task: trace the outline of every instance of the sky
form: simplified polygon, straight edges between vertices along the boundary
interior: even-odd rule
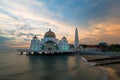
[[[120,0],[0,0],[0,48],[6,47],[17,48],[24,47],[28,47],[30,46],[30,42],[33,36],[36,35],[39,39],[43,38],[44,34],[50,29],[55,33],[57,38],[60,40],[63,36],[67,37],[69,43],[72,44],[74,43],[75,29],[77,27],[79,32],[79,36],[80,44],[97,44],[100,42],[106,42],[109,44],[120,44],[120,34],[119,36],[120,30]]]

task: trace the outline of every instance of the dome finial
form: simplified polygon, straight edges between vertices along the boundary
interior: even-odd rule
[[[36,34],[33,38],[36,39],[37,39],[37,38]]]
[[[48,30],[51,31],[51,29]]]

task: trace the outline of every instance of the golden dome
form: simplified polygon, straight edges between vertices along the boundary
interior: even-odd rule
[[[50,28],[49,31],[46,32],[44,36],[45,37],[56,37],[54,32],[50,31],[52,30]]]

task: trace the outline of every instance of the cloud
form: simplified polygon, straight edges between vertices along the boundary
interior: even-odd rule
[[[97,45],[98,42],[105,41],[109,43],[110,44],[114,44],[112,43],[116,44],[119,43],[120,45],[120,35],[118,34],[120,31],[120,27],[119,29],[120,25],[120,22],[115,20],[116,19],[110,20],[109,20],[105,22],[92,23],[91,27],[92,25],[91,29],[90,27],[88,31],[83,34],[87,35],[85,38],[85,35],[83,39],[80,40],[84,43],[93,44],[94,43],[95,44],[96,43]]]
[[[74,33],[75,27],[78,27],[79,31],[80,44],[81,43],[86,43],[90,44],[97,43],[100,41],[106,41],[110,43],[118,43],[120,42],[118,38],[119,37],[120,37],[118,34],[120,29],[119,30],[120,23],[119,25],[120,19],[120,15],[119,17],[120,12],[119,9],[120,5],[119,4],[119,0],[89,0],[76,0],[72,1],[68,0],[61,0],[63,1],[57,0],[12,0],[12,2],[9,0],[4,0],[0,1],[0,36],[7,37],[10,39],[5,43],[4,44],[8,46],[14,47],[18,47],[24,45],[28,46],[29,45],[33,35],[38,35],[39,39],[43,38],[44,34],[48,29],[52,29],[52,31],[56,33],[57,38],[60,39],[64,36],[68,37],[69,43],[73,43],[74,41]],[[26,41],[25,45],[22,43]]]

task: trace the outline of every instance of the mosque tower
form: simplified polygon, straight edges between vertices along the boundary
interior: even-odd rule
[[[78,51],[79,43],[78,33],[78,29],[76,27],[75,33],[75,37],[74,46],[74,50],[77,51]]]

